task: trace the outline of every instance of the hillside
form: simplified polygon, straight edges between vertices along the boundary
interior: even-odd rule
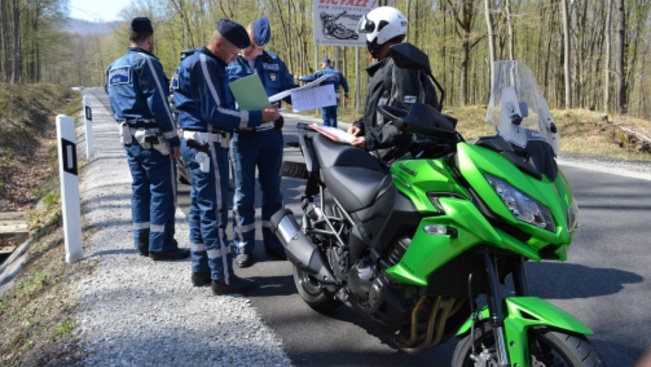
[[[79,19],[71,18],[68,23],[63,30],[68,33],[75,34],[85,35],[100,34],[105,34],[110,32],[114,30],[120,22],[115,21],[113,22],[92,22],[84,20]]]

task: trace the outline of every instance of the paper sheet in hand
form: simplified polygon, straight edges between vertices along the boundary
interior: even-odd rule
[[[293,110],[298,112],[318,108],[337,105],[337,96],[334,90],[334,85],[330,84],[329,85],[319,86],[298,91],[292,91],[291,94]]]
[[[229,86],[236,100],[240,110],[253,111],[258,111],[270,105],[270,103],[261,81],[257,74],[253,74],[229,83]]]
[[[320,133],[324,135],[332,140],[337,142],[350,144],[355,137],[355,136],[335,127],[321,125],[315,124],[317,123],[313,123],[309,126],[311,127]]]
[[[270,102],[273,103],[286,97],[291,95],[292,101],[292,106],[293,110],[298,112],[301,111],[337,105],[337,95],[332,84],[320,86],[318,85],[329,78],[336,77],[336,74],[327,74],[304,86],[284,91],[269,97]]]

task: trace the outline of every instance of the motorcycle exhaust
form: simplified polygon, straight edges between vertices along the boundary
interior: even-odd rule
[[[295,219],[291,210],[287,209],[281,209],[270,218],[270,227],[272,231],[279,239],[282,244],[285,248],[287,256],[291,263],[315,277],[317,281],[331,291],[335,290],[334,286],[338,283],[326,265],[316,245],[307,237],[301,232],[301,228]]]

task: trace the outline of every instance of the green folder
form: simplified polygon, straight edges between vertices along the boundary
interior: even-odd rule
[[[236,100],[240,110],[253,111],[258,111],[270,105],[270,103],[261,81],[257,74],[253,74],[246,77],[230,82],[229,86]]]

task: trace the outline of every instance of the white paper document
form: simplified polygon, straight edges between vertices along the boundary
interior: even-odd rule
[[[319,125],[313,122],[310,126],[317,131],[332,140],[337,142],[349,144],[352,142],[355,136],[344,131],[338,128],[329,126]]]
[[[324,107],[333,106],[337,104],[337,94],[334,89],[334,85],[330,84],[321,86],[319,84],[325,80],[332,77],[336,77],[336,74],[327,74],[304,86],[288,90],[274,95],[269,98],[270,103],[274,103],[288,96],[291,96],[293,110],[297,112]]]

